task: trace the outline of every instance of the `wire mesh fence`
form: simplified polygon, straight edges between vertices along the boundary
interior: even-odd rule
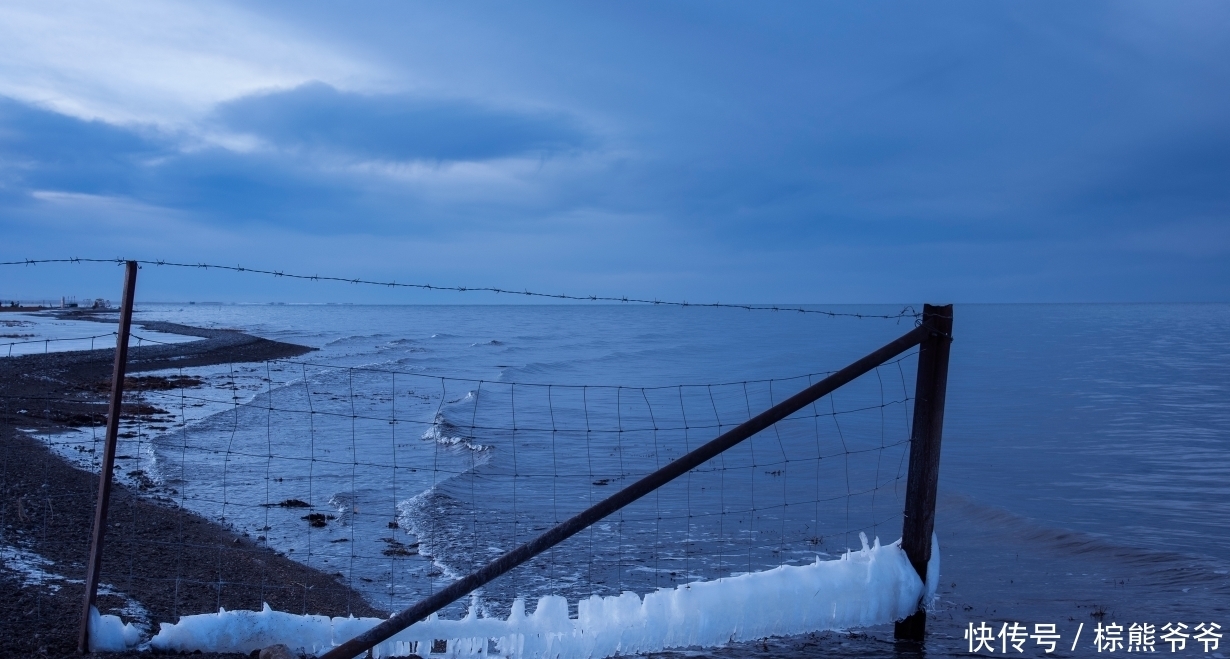
[[[115,341],[116,332],[110,332],[87,336],[36,339],[32,340],[17,340],[0,343],[0,350],[4,357],[10,357],[28,354],[46,354],[52,351],[52,345],[56,351],[85,350],[92,350]],[[33,334],[27,335],[17,333],[0,334],[0,338],[25,338]],[[14,326],[22,321],[0,321],[0,327],[11,322]]]
[[[666,386],[582,385],[456,378],[397,368],[342,365],[304,359],[270,359],[208,367],[180,366],[162,340],[132,335],[114,475],[126,493],[112,503],[101,573],[104,609],[155,622],[226,609],[259,609],[266,604],[290,613],[377,615],[404,609],[830,374],[814,373],[794,377]],[[894,357],[538,556],[442,611],[451,618],[476,605],[486,617],[506,617],[517,601],[562,594],[572,605],[587,597],[639,593],[833,558],[865,544],[867,535],[891,542],[901,533],[914,410],[911,396],[917,349]],[[4,419],[87,471],[99,469],[108,381],[67,388],[8,387],[3,394]],[[52,341],[67,349],[116,334],[12,341],[0,350],[49,353]],[[65,545],[69,536],[46,521],[42,533]],[[38,550],[66,557],[75,549],[42,542]],[[22,376],[55,381],[55,375],[30,372]],[[866,316],[899,320],[903,314]]]
[[[304,590],[247,567],[269,548],[334,578],[342,598],[356,593],[386,612],[405,607],[823,376],[666,387],[572,386],[480,381],[291,360],[231,365],[206,377],[178,369],[132,377],[117,449],[117,479],[148,497],[219,521],[234,531],[237,540],[194,549],[215,553],[208,578],[186,574],[184,533],[154,539],[140,532],[143,519],[117,514],[108,551],[129,557],[127,568],[104,568],[103,582],[151,582],[130,589],[168,592],[171,616],[214,611],[220,606],[258,608],[279,590]],[[506,613],[513,599],[561,593],[570,599],[660,588],[834,556],[859,544],[859,531],[891,541],[899,534],[909,434],[909,354],[884,365],[837,394],[823,399],[483,589],[481,603],[492,616]],[[87,464],[99,455],[99,432],[91,428],[49,438],[60,452]],[[320,592],[299,593],[303,603],[290,609],[308,612]],[[165,570],[137,569],[136,562],[153,555]]]

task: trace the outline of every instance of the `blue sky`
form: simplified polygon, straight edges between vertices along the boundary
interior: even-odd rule
[[[636,3],[361,3],[11,2],[0,8],[0,259],[82,256],[201,261],[375,279],[703,301],[790,302],[1230,301],[1230,28],[1230,6],[1223,2],[978,2]],[[143,279],[145,295],[160,299],[458,301],[417,294],[302,286],[251,278],[168,272]],[[115,273],[75,266],[4,269],[0,297],[105,294]]]

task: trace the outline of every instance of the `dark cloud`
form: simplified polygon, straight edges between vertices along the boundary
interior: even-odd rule
[[[345,183],[285,156],[241,154],[218,148],[183,151],[172,137],[144,127],[121,127],[98,121],[86,121],[0,97],[0,203],[11,206],[28,202],[31,192],[39,190],[120,197],[177,210],[198,211],[224,222],[254,220],[321,228],[352,212],[357,192]],[[329,219],[316,222],[325,213]]]
[[[137,172],[143,168],[143,163],[168,153],[169,145],[154,132],[114,126],[100,121],[85,121],[0,96],[0,185],[13,191],[35,189],[45,189],[94,194],[131,194],[137,181]]]
[[[513,156],[548,154],[585,147],[590,140],[571,118],[560,114],[515,112],[497,109],[467,101],[426,99],[403,95],[365,95],[340,91],[324,83],[310,83],[294,89],[249,96],[219,106],[215,118],[228,129],[254,134],[281,147],[337,152],[363,158],[400,161],[419,160],[449,161],[482,160]]]
[[[351,94],[317,83],[286,91],[246,97],[220,106],[213,117],[228,129],[251,132],[285,149],[242,153],[220,148],[182,149],[180,137],[143,126],[122,126],[70,117],[42,107],[0,97],[0,204],[11,208],[29,201],[31,192],[39,190],[122,197],[167,208],[198,213],[222,224],[256,222],[324,233],[406,226],[407,216],[418,217],[419,230],[432,233],[441,228],[438,214],[431,218],[419,213],[421,202],[397,188],[369,177],[337,171],[334,155],[360,159],[453,161],[486,159],[510,156],[546,156],[587,146],[589,140],[570,119],[557,115],[498,111],[471,103]],[[304,158],[303,150],[322,158]]]
[[[326,174],[308,164],[298,163],[283,156],[259,154],[241,154],[221,149],[211,149],[174,156],[144,172],[138,194],[142,201],[166,207],[198,212],[223,222],[253,222],[294,226],[308,231],[329,233],[368,226],[368,217],[356,207],[362,191],[345,177]]]
[[[416,200],[365,178],[321,167],[317,163],[285,153],[241,153],[219,148],[183,150],[177,137],[143,126],[118,126],[99,121],[86,121],[0,96],[0,213],[29,205],[36,190],[119,197],[172,210],[192,212],[218,225],[253,223],[286,226],[305,231],[325,234],[359,230],[387,230],[387,224],[404,224],[399,218],[418,209]],[[429,234],[432,222],[423,222]]]

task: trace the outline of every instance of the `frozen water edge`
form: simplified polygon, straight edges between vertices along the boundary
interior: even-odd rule
[[[920,579],[897,542],[883,547],[877,538],[871,547],[862,533],[863,548],[836,559],[802,566],[783,566],[766,571],[660,589],[642,597],[630,592],[608,597],[593,596],[578,603],[578,618],[569,618],[567,601],[561,596],[541,597],[533,614],[526,614],[524,600],[516,600],[507,619],[478,617],[476,602],[462,620],[441,620],[434,614],[375,647],[375,656],[444,654],[449,657],[603,657],[659,651],[670,648],[719,646],[732,642],[826,630],[838,630],[882,624],[902,619],[933,600],[939,572],[939,541],[933,536],[927,584]],[[378,618],[334,618],[276,612],[267,607],[262,611],[233,611],[182,617],[177,624],[164,623],[149,645],[160,651],[248,652],[281,642],[297,652],[319,654],[381,623]]]

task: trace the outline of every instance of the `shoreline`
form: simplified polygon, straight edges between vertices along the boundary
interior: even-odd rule
[[[34,435],[103,425],[115,348],[0,358],[0,442],[5,450],[0,475],[0,550],[8,554],[0,576],[0,657],[75,657],[86,560],[98,486],[98,474],[70,464]],[[305,566],[163,498],[155,500],[116,480],[113,487],[104,553],[98,609],[132,620],[132,611],[145,609],[154,634],[159,622],[175,622],[180,615],[243,609],[259,610],[264,602],[282,612],[386,617],[334,576]],[[254,337],[237,330],[203,329],[170,323],[133,321],[141,329],[202,337],[201,341],[130,348],[126,380],[141,386],[159,386],[156,376],[135,377],[139,372],[295,357],[311,352],[311,348]],[[161,411],[124,403],[123,417],[147,416]],[[95,312],[73,311],[61,315],[82,320],[98,320]],[[101,655],[109,657],[149,656],[134,651]],[[242,657],[232,653],[198,657]],[[21,569],[8,567],[14,560]]]

